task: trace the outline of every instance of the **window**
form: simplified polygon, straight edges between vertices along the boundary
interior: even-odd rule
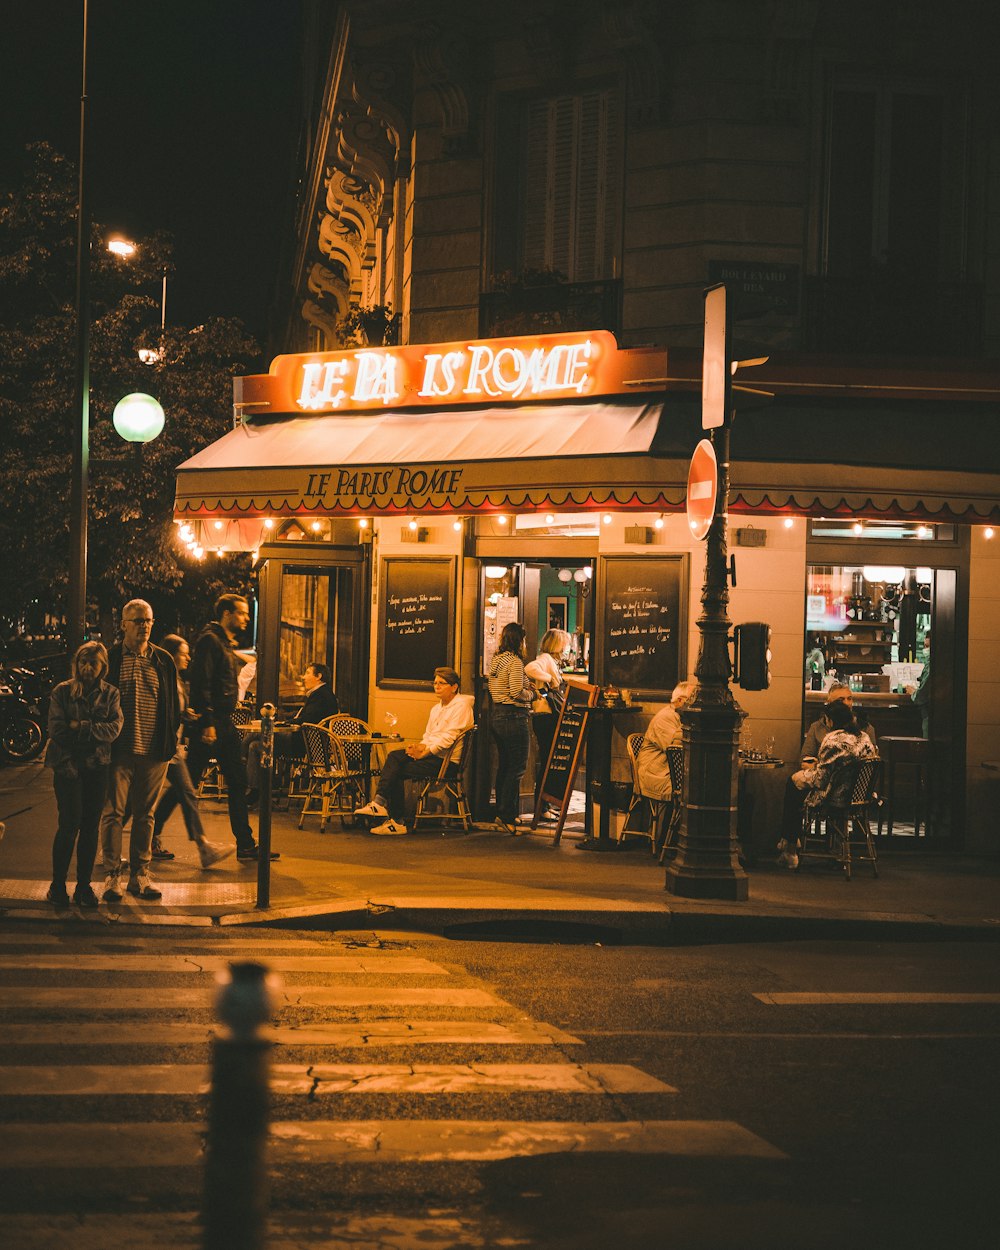
[[[523,274],[532,271],[555,270],[572,284],[608,280],[618,277],[622,149],[620,96],[617,88],[594,88],[572,94],[532,99],[505,99],[499,107],[495,209],[494,270]]]
[[[964,255],[964,111],[960,100],[941,89],[859,81],[838,84],[831,93],[826,238],[826,274],[836,278],[863,278],[876,265],[892,273],[933,281],[961,278]]]

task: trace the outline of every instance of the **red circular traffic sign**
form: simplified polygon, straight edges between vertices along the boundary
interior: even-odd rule
[[[697,445],[691,460],[687,483],[686,510],[689,527],[693,536],[699,540],[705,539],[710,529],[716,512],[718,484],[718,464],[713,444],[708,439],[701,439]]]

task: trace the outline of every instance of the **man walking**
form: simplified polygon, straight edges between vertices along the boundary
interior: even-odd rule
[[[126,811],[131,809],[132,821],[129,851],[127,891],[143,901],[156,901],[162,896],[149,877],[154,811],[176,744],[181,719],[175,667],[171,655],[149,642],[154,613],[148,602],[135,598],[122,609],[122,640],[110,648],[107,681],[118,688],[125,726],[113,746],[108,798],[102,815],[100,831],[105,874],[103,900],[112,903],[121,901],[123,823]]]
[[[250,616],[248,601],[243,597],[229,592],[221,596],[215,606],[215,620],[206,625],[196,641],[191,667],[190,690],[191,707],[199,716],[191,734],[188,765],[195,790],[210,759],[216,759],[226,781],[230,822],[237,847],[237,858],[242,861],[257,860],[258,851],[248,817],[246,772],[242,757],[240,738],[231,718],[238,701],[238,661],[235,653],[238,634],[247,628]],[[280,858],[273,851],[270,859]]]

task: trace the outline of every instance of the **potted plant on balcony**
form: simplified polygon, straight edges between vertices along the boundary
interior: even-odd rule
[[[390,305],[377,304],[372,306],[352,305],[344,316],[337,320],[335,330],[340,345],[344,347],[378,347],[395,345],[399,342],[400,322],[400,313],[393,313]]]

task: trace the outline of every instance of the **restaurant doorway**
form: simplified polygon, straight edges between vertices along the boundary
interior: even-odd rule
[[[931,527],[912,526],[923,541],[906,545],[875,540],[835,552],[810,543],[807,571],[802,731],[821,715],[827,691],[835,681],[851,688],[855,710],[873,726],[882,760],[878,820],[884,835],[901,847],[953,844],[962,828],[962,781],[965,759],[964,648],[957,644],[968,632],[961,554],[951,528],[938,548],[930,547]]]
[[[331,671],[331,682],[342,710],[367,721],[368,705],[368,626],[363,614],[370,590],[369,547],[362,547],[261,552],[264,562],[260,571],[262,610],[259,644],[258,702],[271,701],[287,711],[301,704],[305,694],[300,680],[307,664],[324,663]]]
[[[488,672],[505,624],[516,621],[525,627],[527,659],[534,659],[548,630],[563,630],[570,638],[561,666],[565,676],[589,682],[591,670],[591,641],[593,634],[593,560],[574,555],[549,560],[534,552],[529,559],[490,557],[482,563],[480,573],[480,640],[476,695],[477,721],[483,731],[474,769],[475,810],[484,819],[493,806],[492,783],[496,773],[496,756],[489,730],[491,705],[488,692]],[[539,741],[545,742],[545,732],[537,734],[533,725],[528,766],[522,781],[520,811],[526,820],[533,811],[536,782],[542,762]],[[566,833],[584,833],[586,814],[585,776],[582,764],[569,803]]]

